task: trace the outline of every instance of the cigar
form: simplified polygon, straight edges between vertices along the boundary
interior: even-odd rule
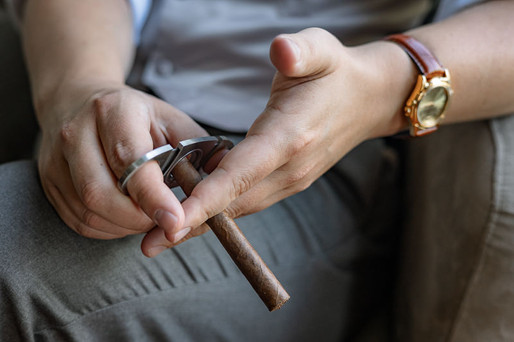
[[[270,312],[279,309],[290,297],[281,284],[256,251],[251,245],[233,219],[232,220],[224,210],[206,221],[222,245],[264,303]],[[202,177],[192,164],[185,157],[172,169],[172,175],[187,196],[190,196],[194,188],[202,179]]]

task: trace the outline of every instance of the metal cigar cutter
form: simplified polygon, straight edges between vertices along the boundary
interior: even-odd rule
[[[197,170],[202,171],[203,167],[210,157],[219,151],[225,149],[232,149],[233,143],[224,136],[209,136],[207,137],[195,138],[181,141],[175,149],[169,144],[157,148],[149,152],[131,164],[124,172],[118,183],[119,188],[127,195],[127,184],[130,179],[137,171],[137,170],[148,162],[155,161],[158,163],[163,173],[165,184],[171,188],[178,186],[171,172],[176,165],[184,158],[188,157],[190,161]]]

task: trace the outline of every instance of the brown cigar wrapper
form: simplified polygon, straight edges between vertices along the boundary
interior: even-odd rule
[[[224,211],[207,220],[208,224],[232,259],[270,311],[273,311],[280,308],[290,297],[284,288],[245,237],[233,219]],[[178,163],[172,171],[173,176],[186,195],[190,196],[194,188],[202,179],[201,175],[188,160],[185,158]]]

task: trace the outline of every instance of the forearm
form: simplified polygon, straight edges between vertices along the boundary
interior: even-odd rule
[[[405,33],[412,36],[424,44],[450,72],[454,94],[443,123],[453,123],[494,117],[514,112],[514,100],[512,96],[512,90],[514,86],[514,46],[512,36],[514,25],[510,15],[514,12],[514,1],[491,1],[471,8],[440,22],[419,27]],[[401,113],[404,104],[414,85],[419,72],[403,50],[397,45],[393,43],[376,42],[365,46],[358,47],[361,51],[367,49],[370,56],[382,67],[382,72],[378,73],[379,89],[375,89],[378,105],[383,110],[377,110],[375,119],[382,123],[370,136],[390,135],[407,128],[406,120]]]
[[[514,29],[512,18],[514,11],[514,1],[492,1],[464,11],[445,21],[413,30],[408,33],[425,44],[451,72],[454,95],[446,116],[445,122],[456,122],[487,118],[514,112],[514,99],[511,92],[514,87],[514,40],[512,36]]]
[[[98,0],[78,1],[56,0],[35,1],[28,0],[21,25],[24,48],[30,77],[34,101],[38,115],[43,115],[45,106],[53,106],[61,100],[72,97],[77,93],[94,87],[100,84],[123,84],[126,73],[130,66],[133,52],[132,35],[132,20],[129,6],[125,0],[108,1]]]

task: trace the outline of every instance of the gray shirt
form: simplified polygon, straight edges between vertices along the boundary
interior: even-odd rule
[[[347,45],[357,44],[380,38],[387,34],[403,31],[422,23],[430,10],[432,1],[428,0],[273,0],[167,0],[158,12],[159,22],[153,46],[140,81],[169,103],[184,111],[200,122],[229,131],[240,132],[246,131],[265,107],[269,95],[274,69],[269,60],[269,47],[273,38],[280,33],[293,33],[309,27],[321,27],[331,32]]]
[[[332,33],[346,45],[353,45],[371,41],[392,33],[402,32],[423,23],[434,5],[440,4],[435,19],[440,19],[482,0],[263,0],[153,0],[155,11],[149,16],[141,44],[140,55],[145,57],[137,59],[129,84],[147,87],[169,103],[187,113],[199,122],[221,129],[234,132],[245,132],[264,109],[269,96],[271,82],[275,71],[268,58],[269,47],[273,38],[280,33],[293,33],[309,27],[321,27]],[[134,21],[136,28],[147,16],[147,9],[152,0],[130,0],[134,13]],[[25,0],[6,0],[8,7],[17,17],[21,16]],[[135,39],[139,40],[137,29]]]

